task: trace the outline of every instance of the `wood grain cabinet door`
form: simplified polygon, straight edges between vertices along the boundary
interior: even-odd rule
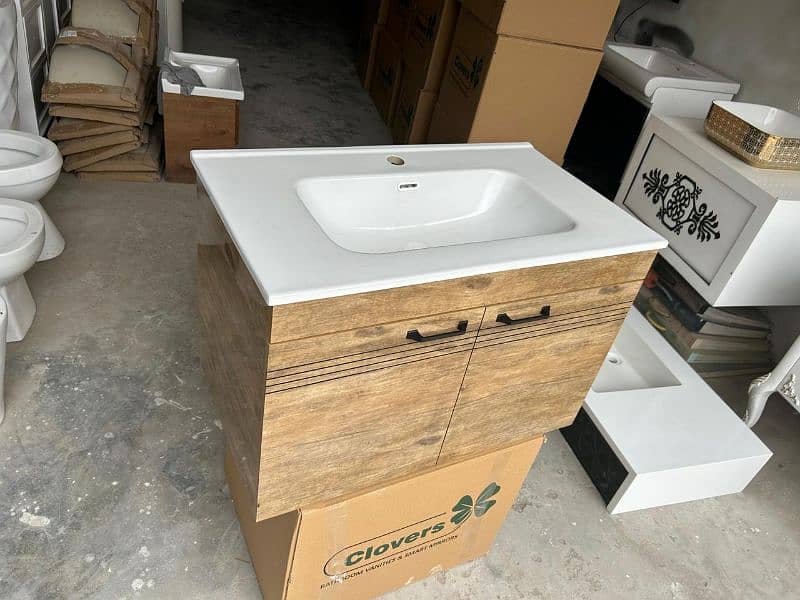
[[[258,520],[319,501],[326,501],[435,466],[484,311],[483,307],[469,310],[270,345],[269,349],[257,514]]]
[[[628,311],[640,284],[634,283],[606,287],[526,301],[488,307],[479,333],[442,448],[438,464],[444,464],[513,444],[570,424],[575,416]]]

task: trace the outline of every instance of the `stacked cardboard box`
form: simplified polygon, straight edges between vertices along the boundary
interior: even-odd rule
[[[392,132],[395,143],[423,143],[427,140],[428,130],[450,48],[460,5],[456,0],[417,0],[412,12],[402,49],[403,71],[395,109],[391,121]]]
[[[377,39],[373,64],[373,72],[368,88],[370,94],[379,112],[386,123],[390,124],[398,96],[402,72],[402,50],[415,0],[389,0],[386,25],[377,32]]]
[[[156,181],[160,180],[161,133],[154,125],[154,64],[157,47],[158,17],[154,0],[74,0],[70,26],[60,33],[53,47],[48,79],[42,90],[42,100],[49,103],[49,112],[55,119],[47,135],[56,142],[64,158],[64,169],[86,179]]]
[[[363,0],[362,10],[359,22],[356,46],[356,66],[361,83],[368,90],[370,89],[374,68],[374,64],[380,32],[384,29],[387,21],[389,8],[389,0]]]
[[[463,0],[441,88],[432,119],[428,141],[436,143],[529,141],[541,152],[560,165],[601,58],[603,45],[619,0],[573,0],[564,4],[541,0]]]

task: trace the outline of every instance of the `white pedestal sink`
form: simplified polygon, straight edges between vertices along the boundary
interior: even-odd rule
[[[598,489],[612,514],[718,496],[742,491],[773,454],[726,404],[722,401],[634,307],[630,312],[573,425],[562,429],[562,433]]]

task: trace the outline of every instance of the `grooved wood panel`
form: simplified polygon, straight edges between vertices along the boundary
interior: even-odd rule
[[[574,329],[566,319],[554,330],[551,324],[525,328],[511,337],[499,337],[498,329],[479,337],[471,358],[442,448],[439,465],[513,444],[570,424],[574,418],[629,309],[622,303],[615,312],[591,322],[581,321]],[[579,317],[574,317],[573,324],[579,322]]]
[[[352,295],[277,306],[273,308],[271,343],[371,326],[386,321],[387,315],[397,321],[412,319],[416,317],[527,299],[607,285],[638,281],[640,283],[657,253],[645,252],[515,270]]]
[[[455,330],[460,321],[465,320],[469,322],[464,335],[447,339],[444,343],[472,342],[477,332],[484,312],[483,306],[462,311],[430,316],[426,315],[413,319],[386,323],[319,336],[271,344],[269,366],[271,374],[305,371],[314,368],[335,364],[352,362],[373,357],[404,352],[428,351],[433,342],[416,342],[407,338],[407,333],[416,328],[424,337]]]
[[[288,511],[315,501],[327,500],[396,478],[408,476],[435,465],[441,444],[470,354],[470,346],[455,353],[268,395],[264,416],[257,515],[258,520]]]
[[[206,226],[204,243],[198,244],[198,283],[199,305],[204,344],[203,366],[216,405],[221,417],[227,442],[237,460],[239,469],[254,505],[257,493],[264,403],[264,382],[266,373],[267,325],[268,312],[259,292],[232,244],[226,241],[227,236],[215,212],[205,212]]]
[[[172,182],[193,183],[195,179],[195,172],[190,160],[189,152],[194,149],[225,149],[237,147],[239,138],[239,102],[235,100],[198,96],[188,96],[172,93],[163,93],[163,112],[165,152],[165,180]]]

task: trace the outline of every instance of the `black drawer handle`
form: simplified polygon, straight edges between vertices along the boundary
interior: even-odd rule
[[[456,330],[427,336],[423,336],[417,329],[408,330],[406,338],[418,342],[424,342],[443,339],[462,335],[466,333],[468,325],[468,320],[463,320],[458,323]]]
[[[541,308],[541,312],[537,315],[516,319],[511,318],[507,313],[502,313],[497,315],[496,321],[508,325],[512,325],[543,320],[549,318],[551,309],[550,305],[546,305]]]

